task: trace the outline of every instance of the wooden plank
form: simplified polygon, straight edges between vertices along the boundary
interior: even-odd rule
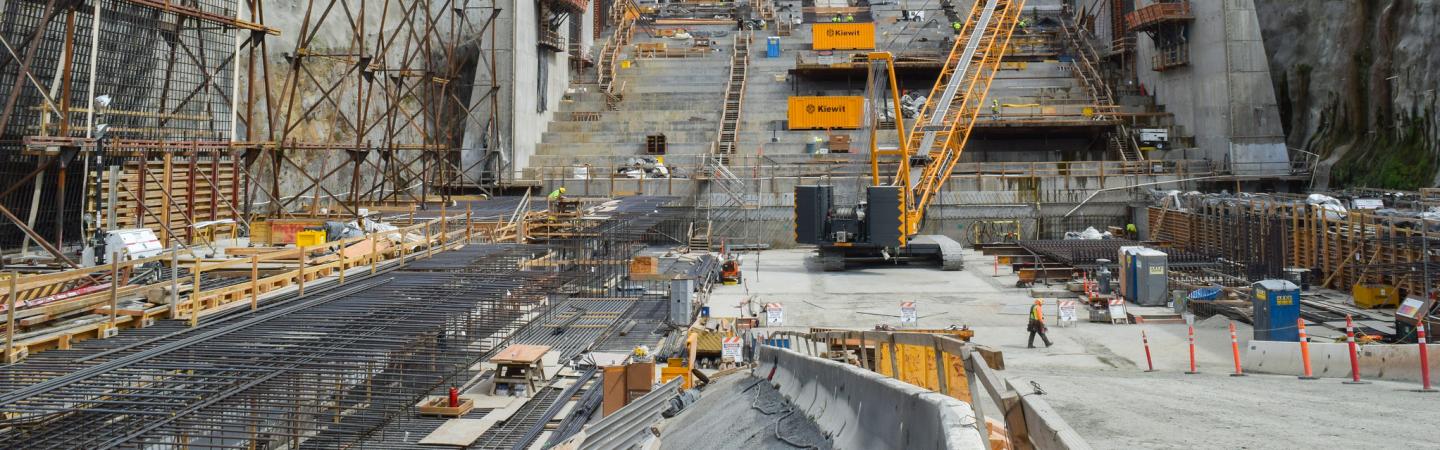
[[[544,345],[530,345],[519,344],[509,346],[490,359],[490,362],[498,364],[503,363],[518,363],[527,364],[534,363],[541,360],[551,347]]]
[[[499,422],[488,415],[484,418],[478,419],[452,419],[447,421],[434,431],[422,438],[418,443],[424,445],[434,445],[464,447],[468,446]]]

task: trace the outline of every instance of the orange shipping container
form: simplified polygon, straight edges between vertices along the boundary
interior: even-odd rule
[[[815,23],[812,28],[813,39],[812,50],[871,50],[875,48],[875,27],[873,23],[865,22],[858,23],[848,22],[844,23]]]
[[[788,129],[793,130],[818,129],[857,129],[861,127],[865,102],[865,98],[858,96],[791,96],[788,102]]]

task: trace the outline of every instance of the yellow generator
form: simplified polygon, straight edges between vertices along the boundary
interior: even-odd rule
[[[1352,293],[1354,300],[1356,306],[1362,308],[1398,307],[1400,301],[1398,289],[1391,285],[1383,284],[1355,284],[1352,289]]]

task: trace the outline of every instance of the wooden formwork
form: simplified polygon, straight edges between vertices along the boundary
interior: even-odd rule
[[[1271,248],[1255,248],[1256,258],[1280,259],[1284,267],[1311,268],[1311,280],[1315,285],[1345,291],[1357,284],[1368,283],[1390,284],[1413,293],[1424,291],[1426,281],[1420,272],[1412,273],[1405,267],[1418,267],[1427,259],[1419,242],[1426,237],[1433,241],[1440,240],[1440,233],[1426,232],[1413,220],[1379,215],[1363,210],[1351,211],[1343,215],[1330,213],[1313,205],[1285,204],[1276,203],[1209,207],[1194,211],[1180,211],[1167,208],[1151,207],[1148,212],[1151,238],[1170,242],[1181,248],[1192,250],[1222,246],[1239,239],[1234,228],[1216,224],[1214,217],[1244,215],[1262,218],[1281,227],[1278,231],[1284,250],[1277,253]],[[1440,248],[1432,248],[1429,264],[1440,264],[1440,259],[1432,254]]]
[[[204,222],[239,218],[236,205],[240,183],[240,172],[236,166],[237,161],[224,152],[196,152],[185,154],[164,153],[160,158],[131,160],[122,165],[113,183],[115,192],[111,192],[112,184],[111,175],[105,172],[100,181],[101,199],[113,197],[117,200],[113,210],[116,228],[148,228],[157,231],[157,235],[164,243],[169,241],[170,233],[174,233],[174,238],[191,245],[209,241],[214,230],[197,230],[193,225]],[[238,227],[233,223],[216,226],[224,232],[234,232]],[[101,208],[102,217],[97,223],[107,224],[111,218],[103,215],[111,212]]]

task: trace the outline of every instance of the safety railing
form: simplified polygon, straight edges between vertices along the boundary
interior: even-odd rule
[[[1169,21],[1188,20],[1195,19],[1188,0],[1180,0],[1175,2],[1155,3],[1126,14],[1126,26],[1128,30],[1140,31],[1152,26]]]
[[[251,309],[257,308],[260,294],[294,285],[298,295],[304,295],[306,282],[334,275],[338,277],[339,284],[344,284],[347,270],[367,264],[372,274],[376,271],[380,262],[393,256],[401,265],[423,248],[423,256],[431,256],[437,250],[455,242],[457,237],[464,236],[463,243],[470,239],[469,226],[459,230],[447,230],[448,225],[458,218],[468,224],[468,214],[455,217],[439,217],[389,231],[379,231],[355,237],[336,240],[322,244],[252,254],[247,258],[237,258],[211,263],[196,263],[192,268],[193,286],[199,286],[203,273],[221,271],[232,272],[238,269],[249,269],[248,283],[240,283],[208,290],[193,289],[188,300],[177,303],[175,318],[186,318],[194,325],[201,316],[229,309],[229,305],[248,298]],[[260,273],[260,263],[275,262],[288,267],[294,263],[294,269],[262,277]]]
[[[257,308],[262,296],[294,285],[296,296],[303,296],[307,285],[334,275],[340,285],[345,283],[349,271],[367,265],[373,275],[381,265],[398,264],[464,244],[487,234],[472,221],[469,209],[463,214],[411,221],[408,226],[297,248],[232,247],[225,250],[233,258],[210,262],[188,248],[179,248],[153,256],[126,261],[123,254],[111,255],[110,264],[46,274],[22,275],[12,272],[0,282],[0,293],[4,294],[6,322],[4,361],[16,362],[35,350],[63,349],[80,340],[111,337],[121,328],[141,328],[161,318],[188,320],[194,326],[201,317],[241,306],[246,299],[251,309]],[[158,265],[170,278],[152,284],[128,284],[128,280],[137,271]],[[87,309],[106,318],[68,325],[50,324],[52,318],[65,317]],[[133,298],[142,298],[151,306],[137,307],[119,304]],[[224,279],[225,283],[212,283],[204,280],[206,273]],[[60,293],[34,300],[34,293],[53,291]],[[22,334],[17,326],[36,327]],[[178,272],[182,267],[189,271],[182,277]],[[206,284],[223,284],[207,288]]]
[[[713,176],[708,170],[707,155],[669,155],[664,159],[670,178],[633,178],[619,174],[621,168],[631,167],[633,157],[615,156],[595,156],[592,164],[543,165],[526,170],[542,186],[550,190],[570,181],[581,185],[580,195],[633,195],[644,192],[673,194],[677,185],[681,187],[689,180],[708,180]],[[1163,176],[1190,177],[1222,175],[1219,164],[1206,160],[1145,160],[1137,161],[1011,162],[981,162],[957,163],[951,172],[953,177],[1003,178],[1102,178],[1114,176]],[[759,181],[762,186],[777,178],[820,178],[868,175],[869,168],[852,159],[866,154],[833,155],[730,155],[726,165],[735,177],[747,184]],[[892,168],[895,162],[882,163],[882,168]]]
[[[770,339],[789,337],[793,350],[812,356],[840,360],[898,380],[970,403],[976,414],[975,425],[982,436],[990,436],[987,412],[998,413],[995,421],[1004,425],[1004,432],[1013,448],[1032,448],[1040,450],[1085,449],[1091,448],[1047,402],[1038,396],[1024,395],[1009,381],[1001,377],[995,370],[1003,368],[1003,360],[999,352],[949,336],[921,333],[873,331],[821,331],[812,333],[798,332],[776,332],[766,337]],[[974,391],[977,387],[984,388],[986,404],[978,404]]]
[[[625,83],[616,83],[618,66],[621,52],[629,43],[633,35],[635,23],[640,16],[638,8],[632,0],[619,0],[612,6],[611,15],[616,27],[612,35],[601,48],[597,68],[597,81],[606,100],[607,109],[614,110],[623,99]]]

